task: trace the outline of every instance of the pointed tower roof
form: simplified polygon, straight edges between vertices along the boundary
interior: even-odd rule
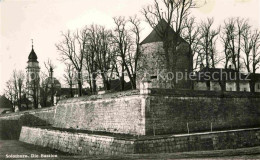
[[[162,35],[159,35],[161,31],[162,32],[168,27],[169,27],[168,31],[168,35],[172,35],[168,37],[170,41],[171,40],[177,39],[176,38],[176,33],[173,29],[173,28],[169,26],[165,19],[161,19],[150,34],[141,42],[141,46],[143,44],[155,42],[162,42],[163,40]],[[185,40],[181,38],[180,40],[186,42]]]
[[[33,43],[32,45],[32,49],[28,57],[28,62],[39,62],[37,60],[37,56],[33,48]]]

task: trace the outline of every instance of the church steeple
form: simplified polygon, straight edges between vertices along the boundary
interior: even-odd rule
[[[28,58],[28,62],[39,62],[37,60],[37,56],[34,50],[33,45],[33,38],[32,41],[32,49],[30,53]]]
[[[40,94],[40,85],[39,74],[40,70],[39,63],[37,60],[37,56],[34,50],[33,41],[32,42],[32,48],[30,53],[28,57],[27,68],[26,66],[27,74],[27,80],[28,78],[27,87],[27,96],[30,101],[33,102],[33,106],[34,108],[38,108],[39,106],[40,98],[39,100]]]

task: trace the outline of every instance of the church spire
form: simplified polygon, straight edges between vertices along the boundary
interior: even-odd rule
[[[33,48],[33,39],[31,39],[32,43],[32,50]]]
[[[33,43],[33,39],[31,39],[32,43],[32,49],[30,53],[28,58],[28,62],[39,62],[37,60],[37,56],[35,52],[34,53]]]

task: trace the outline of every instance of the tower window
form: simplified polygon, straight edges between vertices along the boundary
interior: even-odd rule
[[[152,76],[149,78],[153,79],[157,79],[157,76]]]

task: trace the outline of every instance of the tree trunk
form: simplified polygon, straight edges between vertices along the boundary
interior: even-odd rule
[[[255,76],[255,71],[254,69],[252,75],[251,73],[252,77],[250,81],[250,89],[251,93],[255,93],[255,85],[256,81]]]
[[[51,77],[51,104],[53,107],[54,103],[54,85],[53,87],[54,83],[53,85],[54,81],[53,77]]]
[[[82,85],[81,80],[78,80],[78,95],[79,97],[82,96]]]
[[[239,91],[240,91],[240,77],[239,68],[237,72],[236,73],[236,77],[235,75],[236,79],[236,90]]]
[[[207,81],[206,82],[207,90],[210,91],[210,80],[209,80]]]
[[[92,84],[93,86],[92,81],[90,78],[88,81],[90,88],[90,92],[93,93],[93,87]]]
[[[81,77],[81,73],[82,72],[78,71],[78,95],[79,97],[82,96],[82,86]]]
[[[93,73],[92,82],[92,86],[93,90],[92,91],[93,94],[96,94],[97,90],[96,81],[96,73]]]
[[[219,81],[219,84],[221,88],[221,91],[226,91],[226,81]]]
[[[102,75],[102,77],[105,90],[110,90],[110,84],[108,79],[107,78],[107,77],[103,71],[101,75]]]
[[[21,87],[19,85],[19,104],[18,107],[20,111],[21,109]]]
[[[10,100],[12,104],[12,111],[15,112],[15,107],[14,106],[12,94]]]
[[[74,97],[73,93],[72,84],[70,84],[70,97]]]
[[[111,90],[111,88],[110,81],[108,80],[106,80],[106,88],[107,90]]]
[[[124,84],[124,65],[122,63],[122,74],[120,79],[121,81],[121,90],[123,91],[125,87]]]

